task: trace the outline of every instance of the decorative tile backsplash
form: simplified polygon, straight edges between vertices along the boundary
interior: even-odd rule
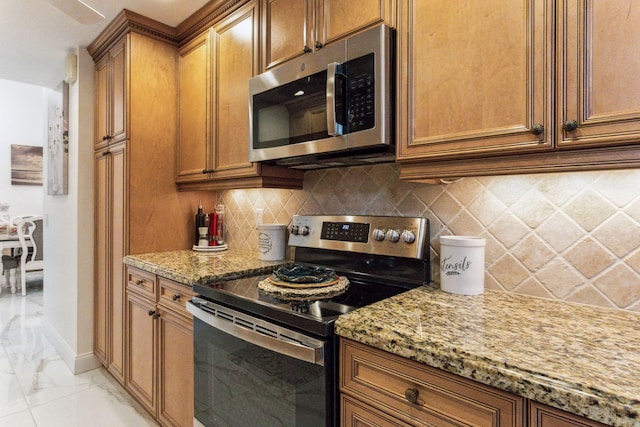
[[[264,208],[264,223],[279,223],[288,224],[294,214],[347,214],[425,216],[431,221],[431,257],[435,281],[439,282],[439,235],[471,235],[487,237],[485,287],[511,292],[561,300],[640,311],[640,170],[544,174],[495,177],[466,178],[451,184],[433,185],[399,181],[399,168],[394,163],[373,166],[327,169],[307,172],[303,190],[275,190],[267,189],[222,191],[218,195],[218,201],[227,205],[227,240],[233,248],[256,251],[255,208]]]

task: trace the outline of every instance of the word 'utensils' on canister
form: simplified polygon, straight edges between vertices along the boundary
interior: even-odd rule
[[[485,260],[485,251],[486,239],[481,237],[465,236],[440,236],[440,243],[441,247],[440,256],[440,271],[441,289],[446,292],[465,295],[475,295],[482,294],[484,290]]]

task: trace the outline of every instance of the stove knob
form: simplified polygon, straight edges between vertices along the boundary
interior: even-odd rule
[[[303,236],[305,236],[309,235],[310,231],[310,230],[308,226],[301,226],[300,229],[299,234]]]
[[[398,242],[400,238],[400,234],[398,230],[392,229],[391,229],[387,231],[387,239],[392,242]]]
[[[299,233],[299,226],[297,225],[292,225],[290,231],[292,235],[298,235]]]
[[[379,241],[383,241],[385,238],[385,231],[381,229],[377,228],[376,227],[373,231],[373,236],[374,240]]]
[[[414,242],[416,238],[415,233],[412,231],[408,230],[404,230],[402,233],[401,237],[404,242],[410,244]]]

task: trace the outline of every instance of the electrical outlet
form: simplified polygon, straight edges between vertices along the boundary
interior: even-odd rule
[[[263,224],[263,215],[264,209],[262,208],[256,208],[255,211],[255,226],[256,228],[262,224]]]

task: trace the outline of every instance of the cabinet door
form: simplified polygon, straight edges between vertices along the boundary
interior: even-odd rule
[[[152,414],[156,414],[156,398],[157,382],[156,378],[157,368],[156,340],[157,328],[155,301],[150,301],[137,295],[133,292],[127,292],[126,334],[127,342],[127,380],[126,384],[128,391],[134,395]]]
[[[549,0],[523,0],[508,2],[497,0],[478,1],[446,0],[404,0],[399,3],[398,56],[400,86],[398,96],[398,160],[419,160],[428,158],[469,156],[484,153],[502,153],[542,150],[551,148],[552,67],[553,3]]]
[[[213,93],[214,100],[213,125],[215,154],[214,155],[214,179],[224,179],[248,176],[257,176],[259,166],[248,161],[249,140],[248,127],[248,80],[257,73],[258,55],[257,47],[258,37],[258,2],[254,0],[226,19],[215,25],[212,30],[214,77],[215,87]]]
[[[262,0],[263,26],[262,49],[264,70],[301,55],[307,51],[311,51],[313,46],[312,27],[314,11],[314,0]]]
[[[189,426],[193,424],[194,406],[194,397],[193,393],[194,387],[193,331],[191,318],[184,316],[160,307],[159,328],[159,373],[158,417],[164,425]]]
[[[109,51],[111,74],[110,79],[111,87],[110,91],[111,99],[110,111],[111,121],[109,134],[111,138],[109,143],[115,143],[126,139],[127,112],[126,111],[126,86],[127,78],[126,73],[127,67],[126,48],[128,37],[125,37],[114,47]]]
[[[111,49],[107,53],[96,65],[95,82],[95,124],[94,128],[95,148],[99,149],[109,144],[120,142],[126,138],[126,50],[127,37],[125,37]]]
[[[96,64],[95,85],[95,111],[94,128],[95,148],[97,149],[107,144],[109,132],[108,126],[109,122],[109,100],[108,85],[109,73],[108,68],[110,56],[106,55]]]
[[[125,214],[125,144],[121,144],[96,152],[95,169],[95,274],[95,326],[94,349],[98,358],[117,380],[124,384],[124,275],[122,260],[126,250],[124,236]]]
[[[603,427],[606,425],[585,418],[574,415],[558,409],[541,404],[537,402],[531,401],[529,411],[529,427]]]
[[[396,26],[396,0],[351,0],[347,2],[343,0],[318,0],[321,8],[318,14],[316,36],[316,40],[320,40],[323,45],[328,44],[341,39],[360,30],[377,24],[384,23],[392,27]]]
[[[636,143],[640,138],[640,64],[638,49],[640,43],[640,3],[619,0],[602,2],[592,1],[563,0],[558,2],[558,102],[559,108],[557,130],[559,147],[594,146]],[[563,130],[564,123],[578,127],[574,130]]]
[[[179,133],[177,154],[176,181],[181,182],[206,179],[202,172],[211,167],[210,122],[210,111],[209,106],[211,101],[210,94],[210,53],[209,32],[207,31],[180,49],[179,54]]]

